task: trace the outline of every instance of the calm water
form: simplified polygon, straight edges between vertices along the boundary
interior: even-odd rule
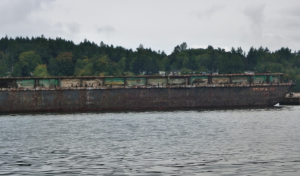
[[[291,175],[296,176],[300,175],[300,106],[285,106],[281,108],[253,109],[184,111],[164,112],[90,113],[51,114],[6,114],[0,116],[0,175],[158,175]]]

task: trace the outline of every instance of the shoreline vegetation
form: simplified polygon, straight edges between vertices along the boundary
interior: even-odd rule
[[[108,45],[102,42],[99,44],[85,40],[77,45],[72,42],[58,37],[54,39],[46,38],[43,36],[30,38],[22,37],[10,38],[7,36],[0,38],[0,77],[4,77],[8,76],[15,77],[26,77],[31,76],[36,77],[59,76],[108,76],[139,75],[142,73],[148,75],[158,74],[159,71],[167,71],[175,70],[180,71],[182,75],[193,73],[198,74],[204,72],[208,73],[216,71],[221,74],[232,73],[243,73],[248,70],[254,71],[258,73],[269,72],[278,72],[285,73],[284,77],[284,81],[293,80],[300,82],[300,50],[296,51],[284,47],[272,52],[268,48],[261,47],[257,48],[251,47],[249,51],[244,51],[241,47],[233,48],[229,51],[219,48],[215,48],[209,45],[205,48],[193,49],[189,48],[185,42],[179,45],[175,46],[173,52],[168,55],[163,51],[156,51],[149,48],[144,48],[141,43],[135,50],[129,49],[119,46]],[[300,86],[293,87],[293,91],[300,91]]]

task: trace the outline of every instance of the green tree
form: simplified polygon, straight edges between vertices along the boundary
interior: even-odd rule
[[[49,74],[52,76],[58,76],[59,74],[59,67],[56,59],[54,58],[50,58],[49,60],[48,71],[49,69]]]
[[[261,73],[272,72],[277,72],[282,73],[284,71],[284,67],[281,65],[283,64],[271,62],[265,62],[267,63],[263,63],[259,65],[258,64],[257,71]]]
[[[89,76],[94,75],[95,71],[94,70],[94,65],[91,61],[91,59],[88,59],[86,56],[86,58],[81,60],[77,60],[77,62],[75,66],[75,70],[74,74],[78,76]]]
[[[14,63],[14,68],[12,73],[12,77],[23,77],[22,72],[22,67],[21,67],[19,62],[18,61],[15,65]]]
[[[40,64],[42,65],[37,65],[33,73],[33,76],[36,77],[48,77],[49,75],[48,73],[46,64]]]
[[[0,77],[6,76],[7,68],[5,61],[5,57],[6,57],[4,53],[5,52],[0,51]]]
[[[29,52],[24,52],[20,54],[19,59],[17,64],[21,67],[21,75],[19,76],[31,76],[36,66],[42,63],[41,57],[33,51],[27,51]]]
[[[4,62],[5,61],[0,60],[0,77],[6,76],[7,68]]]
[[[95,70],[99,72],[100,73],[105,73],[105,72],[107,73],[109,69],[110,60],[107,55],[103,55],[105,56],[95,58],[94,60]]]
[[[192,70],[191,69],[183,68],[181,70],[181,74],[186,75],[188,75],[192,73]]]
[[[121,69],[118,63],[112,62],[111,61],[109,68],[109,74],[108,72],[109,75],[120,76],[122,75]]]
[[[196,66],[197,64],[197,70],[203,70],[203,72],[206,67],[206,69],[209,68],[210,62],[210,56],[207,54],[202,54],[197,56],[196,55],[195,62]]]
[[[187,46],[188,47],[186,43],[187,42],[183,42],[183,43],[179,45],[179,49],[180,47],[179,51],[181,52],[187,50]]]
[[[118,63],[121,71],[124,72],[126,67],[126,57],[122,57],[119,61]]]
[[[164,56],[162,61],[163,63],[164,68],[165,66],[165,71],[170,70],[170,61],[168,57],[166,56]]]
[[[243,58],[239,55],[237,53],[233,54],[229,53],[227,54],[221,55],[219,56],[219,60],[218,69],[220,73],[242,73],[244,71],[244,67]]]
[[[64,76],[72,76],[74,72],[73,56],[72,52],[61,52],[56,58],[56,59],[58,66],[59,70],[59,74],[57,75]]]
[[[158,67],[159,71],[165,71],[166,69],[165,68],[163,59],[159,58],[157,58],[156,61],[156,63]]]

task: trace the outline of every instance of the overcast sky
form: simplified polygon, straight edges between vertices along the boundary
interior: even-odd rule
[[[206,48],[209,44],[216,48],[223,48],[228,49],[241,46],[244,50],[248,51],[251,46],[258,47],[260,46],[267,47],[272,51],[285,47],[289,47],[293,50],[300,50],[300,0],[253,0],[249,1],[241,0],[131,0],[0,0],[0,31],[1,37],[7,36],[12,37],[21,36],[26,37],[39,36],[43,35],[48,38],[54,38],[59,37],[79,43],[85,39],[92,41],[98,44],[102,41],[107,44],[117,46],[135,49],[142,43],[146,48],[151,48],[155,50],[164,50],[167,54],[171,53],[175,46],[183,42],[187,43],[189,48]]]

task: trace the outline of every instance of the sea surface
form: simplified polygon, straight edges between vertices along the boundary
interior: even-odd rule
[[[171,175],[198,175],[209,176],[269,175],[300,176],[300,106],[284,106],[271,108],[218,110],[160,111],[132,112],[114,112],[64,113],[25,114],[0,114],[0,175],[117,175],[121,176],[130,175],[150,176]]]

